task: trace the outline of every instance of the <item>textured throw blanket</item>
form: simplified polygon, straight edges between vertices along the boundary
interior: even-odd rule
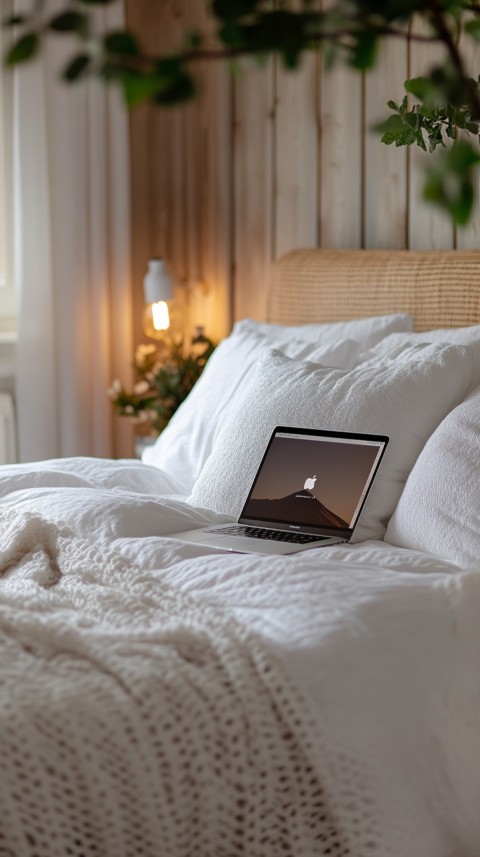
[[[230,857],[344,855],[352,853],[340,834],[326,789],[327,771],[321,772],[308,713],[292,682],[265,644],[226,615],[200,605],[113,552],[109,552],[34,514],[19,515],[5,510],[0,512],[0,853],[4,857]]]

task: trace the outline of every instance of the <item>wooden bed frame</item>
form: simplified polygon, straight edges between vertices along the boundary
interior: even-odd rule
[[[273,263],[267,298],[267,321],[282,324],[294,324],[318,321],[328,322],[400,312],[409,312],[413,317],[418,331],[447,327],[459,327],[480,323],[480,250],[423,251],[307,249],[291,251]]]

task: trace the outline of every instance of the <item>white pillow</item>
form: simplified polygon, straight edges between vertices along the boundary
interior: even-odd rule
[[[388,525],[385,539],[394,544],[428,552],[465,566],[478,566],[480,555],[480,388],[478,388],[445,418],[427,442],[408,478],[395,512]]]
[[[468,327],[458,328],[437,329],[428,331],[407,333],[395,332],[382,339],[375,349],[376,354],[387,353],[391,348],[404,344],[414,344],[423,342],[432,343],[447,343],[468,346],[472,349],[474,362],[474,370],[472,376],[472,389],[480,383],[480,325],[473,325]]]
[[[286,343],[293,337],[306,341],[319,344],[335,343],[341,339],[352,339],[359,342],[366,348],[370,348],[392,332],[398,331],[407,332],[413,329],[413,321],[411,316],[405,313],[371,317],[331,323],[316,323],[293,326],[284,326],[260,322],[250,319],[244,319],[236,324],[234,330],[239,331],[254,331],[268,337],[273,347],[277,347]]]
[[[385,434],[391,437],[376,480],[365,505],[355,535],[355,541],[383,537],[387,521],[393,512],[408,474],[426,440],[444,416],[464,396],[472,371],[472,357],[469,349],[457,346],[425,345],[406,348],[396,359],[380,358],[377,366],[373,360],[350,371],[334,369],[291,360],[275,351],[262,359],[254,376],[220,432],[211,454],[188,499],[190,503],[239,516],[271,433],[276,425],[280,425]]]
[[[142,462],[163,469],[175,482],[180,493],[189,493],[212,449],[214,440],[242,389],[254,371],[260,357],[271,349],[270,339],[248,328],[237,329],[216,348],[198,382],[153,446],[147,448],[142,455]],[[319,346],[291,339],[281,349],[291,357],[326,363],[334,367],[351,368],[361,359],[368,357],[368,352],[364,355],[360,344],[351,340],[338,341],[333,345]]]

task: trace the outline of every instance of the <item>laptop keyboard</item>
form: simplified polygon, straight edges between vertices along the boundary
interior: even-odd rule
[[[242,525],[233,525],[230,527],[223,526],[217,529],[209,528],[208,532],[211,533],[223,534],[227,533],[232,535],[245,536],[252,538],[264,539],[299,544],[306,544],[312,542],[316,542],[329,537],[325,537],[292,532],[279,531]]]

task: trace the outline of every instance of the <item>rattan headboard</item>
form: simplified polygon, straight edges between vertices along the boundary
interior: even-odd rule
[[[309,249],[292,251],[275,262],[272,269],[267,302],[267,320],[274,323],[295,324],[316,321],[331,321],[385,314],[402,311],[410,313],[415,318],[415,329],[420,331],[434,328],[464,326],[480,322],[480,251],[453,251],[341,250]]]

